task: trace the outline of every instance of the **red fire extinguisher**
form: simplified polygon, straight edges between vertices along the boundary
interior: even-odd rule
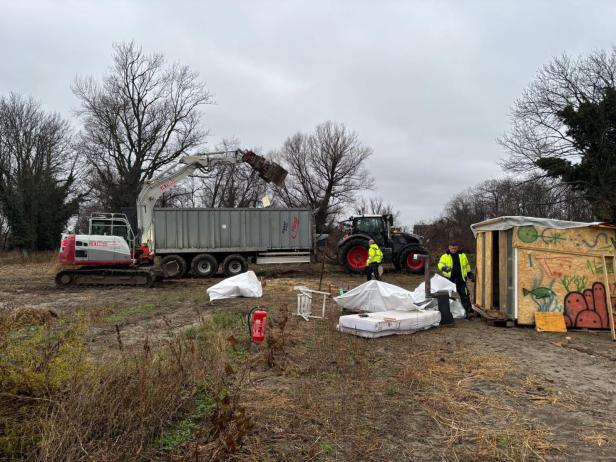
[[[261,343],[265,338],[266,323],[267,313],[265,310],[259,309],[252,312],[251,338],[254,343]]]

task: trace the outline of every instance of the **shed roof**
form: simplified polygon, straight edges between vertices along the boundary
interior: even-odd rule
[[[471,225],[471,229],[476,237],[478,231],[494,231],[507,230],[514,227],[529,226],[538,226],[547,228],[560,229],[580,228],[592,226],[599,226],[615,228],[616,226],[603,222],[581,222],[522,216],[504,216],[484,221]]]

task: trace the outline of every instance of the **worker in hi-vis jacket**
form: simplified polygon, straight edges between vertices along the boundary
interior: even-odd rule
[[[367,270],[367,280],[369,281],[372,279],[380,280],[379,266],[383,258],[383,254],[379,247],[373,239],[369,240],[368,258],[366,262]]]
[[[461,302],[468,316],[473,313],[466,283],[466,279],[474,280],[474,275],[472,271],[466,254],[458,251],[458,245],[456,241],[451,241],[448,247],[448,251],[439,258],[438,268],[442,273],[446,277],[452,282],[456,284],[456,291],[460,296]]]

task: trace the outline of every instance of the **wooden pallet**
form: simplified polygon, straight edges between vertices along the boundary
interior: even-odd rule
[[[515,326],[515,321],[507,317],[507,315],[499,311],[495,310],[484,310],[472,304],[472,309],[477,313],[484,319],[485,319],[488,325],[492,326],[505,327],[509,328]]]

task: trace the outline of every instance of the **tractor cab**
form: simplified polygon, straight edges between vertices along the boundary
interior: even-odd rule
[[[351,230],[351,234],[365,234],[371,237],[381,247],[388,247],[390,238],[389,233],[389,228],[393,223],[393,217],[390,215],[361,215],[363,216],[352,217],[349,219],[352,223]]]

